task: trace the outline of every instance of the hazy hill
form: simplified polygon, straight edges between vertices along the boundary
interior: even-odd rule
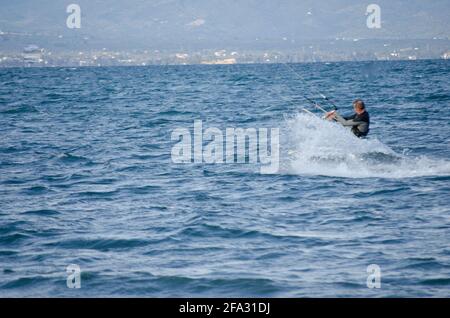
[[[29,43],[36,43],[41,46],[65,49],[107,48],[116,49],[150,48],[167,49],[190,49],[224,47],[232,47],[249,49],[263,47],[285,48],[294,47],[309,39],[333,39],[337,37],[358,38],[413,39],[438,37],[447,39],[450,35],[450,24],[448,20],[450,12],[450,0],[425,1],[421,0],[401,1],[376,0],[372,1],[340,0],[328,0],[324,1],[312,0],[280,0],[189,0],[129,0],[125,1],[109,0],[74,0],[69,2],[53,0],[27,1],[23,0],[7,1],[3,0],[0,13],[0,30],[4,32],[0,37],[0,49],[20,48]],[[66,6],[72,2],[80,4],[82,12],[82,29],[73,30],[66,28]],[[365,12],[368,4],[374,2],[381,6],[382,29],[367,29]]]

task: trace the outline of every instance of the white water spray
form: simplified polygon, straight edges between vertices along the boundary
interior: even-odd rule
[[[298,114],[292,118],[287,119],[287,147],[283,154],[283,172],[291,174],[333,176],[355,178],[375,177],[388,178],[401,178],[440,175],[450,175],[450,162],[442,160],[432,159],[424,156],[418,157],[410,157],[397,153],[374,137],[363,139],[356,138],[349,129],[343,127],[337,123],[329,122],[308,114]]]

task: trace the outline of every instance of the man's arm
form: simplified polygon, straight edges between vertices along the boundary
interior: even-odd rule
[[[355,126],[360,125],[366,123],[363,121],[353,119],[355,118],[355,115],[348,117],[345,118],[340,115],[341,114],[336,113],[334,117],[336,121],[337,121],[343,125],[344,126]]]
[[[356,116],[356,114],[354,114],[350,116],[342,116],[343,119],[347,120],[351,120],[355,118]]]

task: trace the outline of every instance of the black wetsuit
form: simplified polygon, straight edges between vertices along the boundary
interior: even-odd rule
[[[356,114],[356,113],[351,116],[345,117],[343,117],[336,113],[336,115],[335,119],[344,126],[350,126],[352,127],[351,131],[358,137],[366,137],[369,132],[370,119],[369,115],[367,111],[365,111],[361,114]]]

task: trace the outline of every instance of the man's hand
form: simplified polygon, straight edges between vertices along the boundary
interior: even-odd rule
[[[327,112],[324,117],[326,118],[324,119],[330,120],[334,119],[336,115],[336,111],[334,109],[333,111]]]

